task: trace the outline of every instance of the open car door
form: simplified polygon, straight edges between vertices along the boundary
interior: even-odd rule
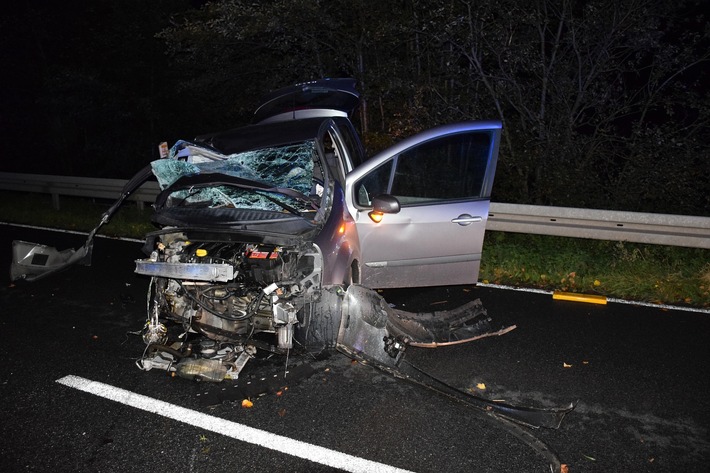
[[[435,128],[405,140],[367,161],[347,176],[346,195],[348,206],[355,220],[361,247],[361,283],[372,288],[381,288],[468,284],[477,283],[483,241],[497,159],[502,126],[499,121],[479,121],[454,124]],[[382,220],[375,222],[371,216]]]

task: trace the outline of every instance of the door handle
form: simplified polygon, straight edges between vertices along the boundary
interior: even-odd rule
[[[462,226],[466,226],[472,223],[481,222],[483,217],[477,216],[472,216],[468,214],[463,214],[453,219],[452,218],[451,223],[456,223]]]

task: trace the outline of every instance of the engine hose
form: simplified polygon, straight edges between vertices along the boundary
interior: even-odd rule
[[[197,304],[203,309],[213,315],[220,318],[230,321],[242,321],[251,318],[256,312],[255,310],[253,315],[249,310],[243,315],[237,316],[233,316],[226,314],[220,313],[211,308],[206,305],[192,294],[191,294],[189,290],[184,287],[181,281],[177,280],[176,281],[190,299]],[[263,295],[263,292],[259,293]]]
[[[265,295],[264,291],[259,291],[259,295],[257,297],[247,308],[247,310],[246,315],[250,317],[256,315],[258,311],[262,301]]]

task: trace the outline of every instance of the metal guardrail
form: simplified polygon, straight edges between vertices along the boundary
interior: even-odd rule
[[[490,230],[571,237],[703,248],[710,249],[710,217],[687,216],[632,212],[498,203],[492,202],[486,229]],[[0,190],[46,193],[51,194],[54,207],[59,208],[59,196],[64,195],[111,199],[117,199],[127,181],[116,179],[83,178],[79,177],[9,173],[0,173]],[[145,202],[153,202],[159,191],[157,183],[149,180],[128,198],[142,207]]]
[[[710,249],[710,217],[674,215],[618,211],[540,206],[498,203],[491,203],[487,225],[487,229],[501,231],[583,238],[701,248]]]
[[[55,209],[60,209],[59,195],[117,200],[127,180],[78,177],[68,176],[12,173],[0,173],[0,189],[5,190],[27,192],[46,193],[52,195],[52,204]],[[136,202],[141,210],[145,202],[153,202],[160,191],[156,181],[147,181],[127,199]]]

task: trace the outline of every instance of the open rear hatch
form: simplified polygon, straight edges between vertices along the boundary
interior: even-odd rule
[[[348,116],[357,106],[359,102],[359,94],[355,89],[355,79],[323,79],[283,88],[270,93],[262,99],[262,103],[255,112],[253,122],[258,123],[317,117],[340,116]]]

